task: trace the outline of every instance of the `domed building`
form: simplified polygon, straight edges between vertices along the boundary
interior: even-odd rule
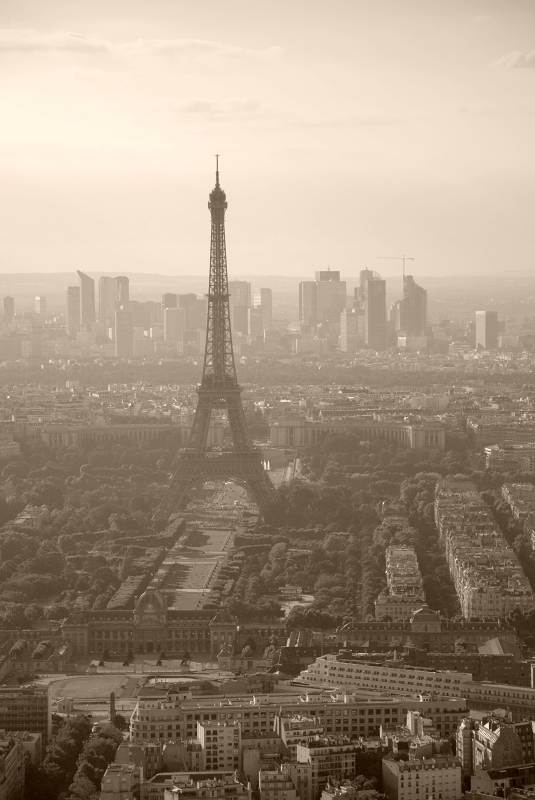
[[[168,609],[165,597],[158,589],[148,588],[138,598],[133,609],[117,609],[93,610],[71,615],[62,625],[63,636],[73,644],[73,654],[99,654],[106,651],[111,655],[126,656],[130,654],[157,654],[164,651],[168,657],[173,654],[182,657],[184,653],[217,656],[223,646],[233,648],[238,629],[238,620],[227,612],[206,608],[188,610]]]

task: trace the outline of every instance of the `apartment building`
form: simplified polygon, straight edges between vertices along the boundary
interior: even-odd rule
[[[476,793],[510,798],[516,796],[521,796],[527,799],[530,795],[525,795],[523,790],[535,790],[535,763],[488,770],[478,769],[471,778],[471,792]]]
[[[386,568],[387,590],[381,593],[375,602],[375,619],[380,620],[388,617],[392,620],[409,620],[412,613],[422,607],[425,602],[422,580],[415,551],[412,547],[391,545],[386,551]]]
[[[243,746],[247,735],[253,732],[272,732],[277,718],[281,713],[288,716],[301,715],[318,720],[326,736],[341,735],[356,737],[378,736],[381,725],[389,728],[404,723],[408,709],[420,710],[424,716],[430,717],[441,734],[448,734],[453,731],[466,711],[466,704],[463,699],[451,697],[437,699],[433,694],[411,697],[393,697],[388,694],[367,699],[351,693],[323,692],[303,688],[300,693],[237,696],[229,697],[220,696],[193,698],[170,688],[163,688],[153,696],[140,697],[130,720],[131,737],[133,742],[191,739],[197,736],[197,722],[224,723],[238,722],[240,726]]]
[[[237,778],[235,772],[221,771],[213,771],[202,773],[159,773],[148,781],[142,781],[140,788],[140,800],[179,800],[186,797],[190,800],[251,800],[251,791],[249,787],[242,784]]]
[[[279,767],[277,768],[274,764],[272,768],[261,769],[259,773],[259,791],[261,800],[299,800],[299,797],[290,775]]]
[[[513,516],[519,523],[525,523],[535,511],[535,485],[528,483],[510,483],[502,485],[502,497],[509,506]],[[534,451],[535,454],[535,445],[533,445]]]
[[[241,728],[237,721],[229,721],[223,722],[197,721],[197,738],[201,744],[202,754],[201,764],[203,770],[236,770],[240,768],[241,754]]]
[[[525,613],[535,609],[535,596],[513,550],[508,544],[493,518],[488,507],[472,483],[444,480],[437,485],[435,503],[435,519],[464,618],[468,620],[479,619],[502,619],[511,611],[518,609]]]
[[[535,421],[527,419],[512,418],[510,414],[494,415],[487,417],[467,417],[467,430],[468,436],[476,449],[481,450],[487,446],[508,443],[518,444],[535,442]]]
[[[363,752],[362,747],[359,743],[352,743],[348,737],[331,737],[319,736],[305,745],[297,745],[296,762],[310,764],[310,789],[313,797],[317,798],[323,787],[331,780],[340,781],[349,777],[354,777],[357,771],[357,758]]]
[[[383,782],[383,791],[389,800],[458,800],[462,797],[461,780],[461,764],[457,758],[446,756],[436,756],[431,758],[404,760],[396,761],[393,756],[383,758],[382,766]]]
[[[456,735],[456,752],[461,762],[464,774],[474,774],[477,769],[501,769],[505,767],[534,762],[534,724],[530,719],[515,723],[491,716],[479,719],[468,717],[462,720]]]
[[[298,744],[305,744],[315,738],[316,736],[324,734],[324,728],[319,718],[313,718],[296,714],[298,715],[286,716],[280,715],[275,718],[274,724],[274,728],[281,738],[282,742],[289,749],[292,760],[296,758]]]
[[[530,442],[517,444],[505,443],[501,445],[494,444],[484,448],[487,469],[498,470],[508,470],[524,472],[531,472],[535,470],[535,442]]]
[[[316,800],[316,795],[313,795],[312,788],[312,765],[307,762],[300,762],[294,760],[292,761],[283,763],[281,767],[282,771],[289,775],[293,783],[296,788],[299,800]]]
[[[131,763],[120,764],[114,763],[108,766],[102,778],[99,800],[133,800],[139,796],[140,785],[143,778],[143,768]]]

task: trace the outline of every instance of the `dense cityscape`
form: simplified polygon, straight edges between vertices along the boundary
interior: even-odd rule
[[[328,800],[344,797],[371,800],[478,800],[487,796],[530,797],[535,781],[535,448],[534,385],[529,383],[535,340],[534,317],[501,319],[495,307],[475,311],[472,319],[432,319],[426,289],[403,269],[403,296],[387,306],[386,282],[373,270],[360,270],[353,294],[336,269],[319,270],[313,280],[296,281],[293,319],[272,288],[227,278],[224,216],[228,204],[217,173],[209,204],[212,221],[208,294],[165,292],[157,299],[130,299],[130,276],[91,276],[81,271],[50,310],[42,293],[28,309],[28,297],[4,296],[0,338],[2,382],[0,540],[0,708],[2,797],[170,800],[179,796],[279,800]]]
[[[268,3],[237,0],[4,0],[0,4],[0,751],[0,800],[535,800],[535,228],[533,224],[534,10],[533,0],[272,0]]]

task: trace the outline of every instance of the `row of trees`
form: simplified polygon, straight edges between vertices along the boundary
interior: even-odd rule
[[[33,800],[38,797],[42,800],[55,800],[62,793],[70,800],[92,800],[99,796],[102,777],[108,765],[114,761],[116,750],[122,739],[122,733],[113,725],[105,725],[98,734],[91,736],[91,724],[86,716],[79,715],[65,720],[56,720],[59,724],[59,728],[47,747],[45,757],[41,765],[37,768],[27,763],[26,772],[26,800]]]

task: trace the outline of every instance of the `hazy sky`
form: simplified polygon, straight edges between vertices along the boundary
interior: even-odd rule
[[[190,274],[207,272],[209,240],[207,197],[214,183],[214,153],[221,153],[221,179],[228,196],[227,237],[230,273],[305,274],[328,265],[348,276],[367,266],[387,274],[399,269],[395,262],[376,261],[377,255],[412,255],[414,274],[533,272],[535,243],[535,1],[529,0],[218,0],[0,0],[0,267],[1,271],[126,270]]]

